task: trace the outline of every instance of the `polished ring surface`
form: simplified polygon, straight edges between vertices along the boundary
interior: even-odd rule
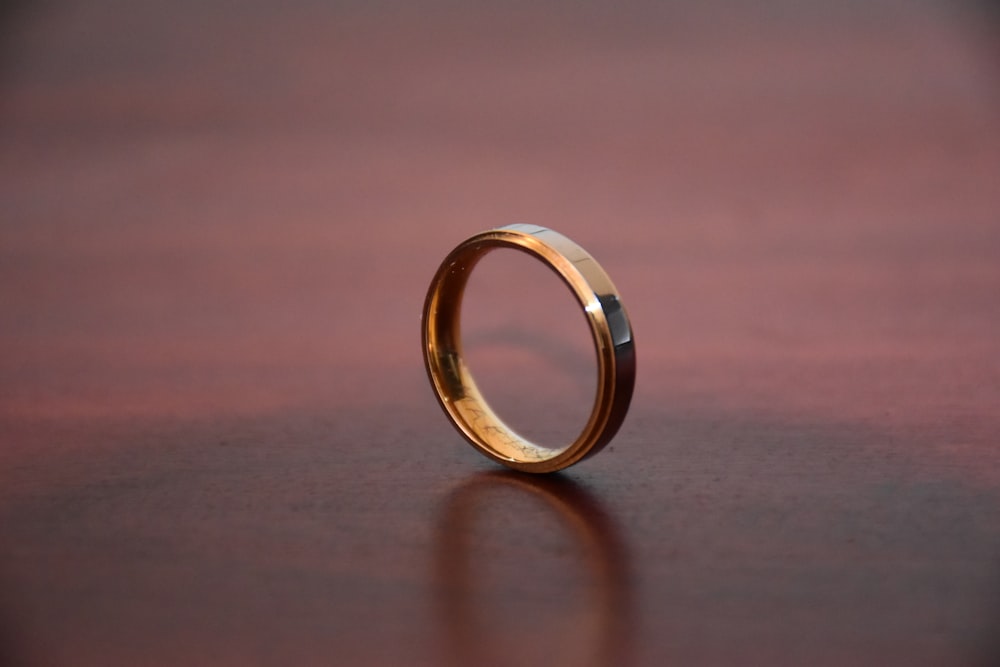
[[[563,235],[540,226],[516,224],[476,234],[460,244],[443,261],[429,288],[423,311],[423,343],[426,368],[439,402],[459,432],[476,448],[488,457],[517,470],[543,473],[563,469],[600,451],[614,436],[626,415],[633,391],[635,375],[635,351],[631,326],[617,291],[607,274],[585,250]],[[590,416],[580,435],[567,448],[555,449],[532,443],[515,432],[498,417],[483,398],[463,357],[460,335],[460,313],[463,294],[473,268],[485,254],[500,248],[515,249],[536,257],[553,270],[570,289],[583,309],[595,344],[598,368],[596,396]]]

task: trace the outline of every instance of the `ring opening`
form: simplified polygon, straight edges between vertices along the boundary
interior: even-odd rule
[[[581,305],[567,286],[554,271],[538,259],[518,249],[499,248],[484,254],[468,277],[460,312],[462,355],[482,396],[499,418],[518,435],[554,455],[567,449],[581,433],[593,409],[597,391],[597,364],[593,338]]]

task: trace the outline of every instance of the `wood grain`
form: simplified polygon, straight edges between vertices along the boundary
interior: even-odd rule
[[[22,3],[4,16],[0,86],[0,663],[14,665],[583,665],[990,665],[1000,658],[1000,100],[995,16],[986,5],[869,3],[754,5],[447,3],[129,3]],[[459,438],[436,406],[421,365],[418,319],[427,282],[446,251],[473,232],[516,221],[552,226],[590,250],[613,276],[636,328],[639,378],[633,408],[612,448],[557,477],[538,479],[500,473]],[[520,271],[515,289],[482,286],[481,363],[509,410],[536,428],[572,429],[582,355],[564,313]]]

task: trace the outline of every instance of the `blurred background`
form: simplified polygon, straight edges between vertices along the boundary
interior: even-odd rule
[[[361,391],[382,392],[374,366],[412,362],[417,313],[428,276],[448,248],[475,231],[519,220],[549,225],[568,233],[600,258],[627,293],[657,287],[654,297],[630,302],[635,318],[657,322],[655,337],[675,342],[645,356],[748,345],[745,326],[763,330],[755,343],[786,354],[797,345],[917,344],[942,324],[919,306],[880,321],[862,322],[856,312],[909,287],[916,300],[969,272],[970,284],[949,307],[991,321],[998,240],[998,51],[992,7],[971,3],[498,3],[144,3],[23,2],[5,10],[2,70],[2,154],[5,377],[13,378],[4,404],[39,413],[241,409],[314,399],[333,362]],[[864,294],[865,303],[846,303],[835,291],[846,280],[865,282],[879,271],[887,284]],[[781,321],[801,301],[825,303],[820,316],[792,327]],[[343,356],[344,343],[361,340],[375,353]],[[817,258],[857,269],[830,277]],[[113,388],[93,377],[95,369],[117,376]],[[803,271],[790,281],[780,271],[793,265]],[[832,332],[827,318],[840,320],[845,330]]]
[[[1000,9],[986,2],[282,2],[70,2],[20,0],[0,10],[0,663],[23,664],[604,664],[991,664],[1000,651],[1000,453]],[[428,389],[418,345],[423,294],[440,259],[465,236],[513,221],[552,226],[589,249],[612,275],[633,318],[640,364],[634,408],[613,448],[553,483],[500,477],[451,430]],[[477,288],[470,339],[503,407],[541,435],[571,433],[589,386],[589,341],[538,273],[500,260]],[[603,648],[584,652],[575,632]]]

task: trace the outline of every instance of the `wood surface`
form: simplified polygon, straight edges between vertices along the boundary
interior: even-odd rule
[[[51,2],[4,5],[0,68],[0,665],[993,665],[1000,661],[1000,44],[993,5],[958,3],[557,3]],[[590,250],[614,278],[633,320],[639,374],[633,408],[612,448],[557,476],[505,474],[462,441],[435,403],[422,368],[418,326],[424,291],[440,259],[467,235],[514,221],[552,226]],[[572,303],[545,271],[499,256],[471,289],[469,345],[504,414],[540,438],[571,434],[589,393],[592,361]]]

